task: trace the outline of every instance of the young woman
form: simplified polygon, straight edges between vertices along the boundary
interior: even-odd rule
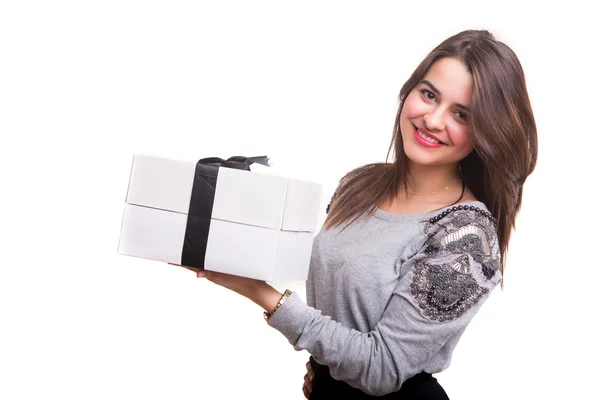
[[[464,31],[445,40],[424,59],[401,89],[392,142],[394,161],[363,166],[345,175],[334,195],[325,225],[314,241],[307,291],[307,306],[297,295],[287,291],[283,295],[264,282],[206,271],[198,272],[198,277],[205,277],[248,298],[264,308],[267,323],[285,335],[297,350],[305,349],[312,355],[303,390],[311,399],[366,398],[373,396],[407,399],[447,399],[445,392],[431,375],[448,367],[453,350],[468,324],[502,278],[505,253],[521,202],[523,184],[535,166],[537,154],[537,133],[521,66],[513,51],[486,31]]]

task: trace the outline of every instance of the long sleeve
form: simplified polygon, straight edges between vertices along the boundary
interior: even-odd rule
[[[271,318],[269,324],[284,334],[296,350],[307,350],[321,364],[328,365],[332,376],[372,395],[382,395],[398,390],[404,381],[422,371],[443,347],[461,334],[500,280],[499,265],[499,250],[493,219],[485,210],[456,207],[428,221],[425,229],[426,239],[416,255],[405,261],[403,266],[408,272],[399,279],[380,320],[370,332],[362,332],[347,327],[303,303],[294,293]]]

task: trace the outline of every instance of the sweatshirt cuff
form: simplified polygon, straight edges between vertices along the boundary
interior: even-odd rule
[[[279,308],[271,317],[268,322],[268,325],[281,332],[289,341],[293,345],[295,345],[309,320],[310,320],[313,313],[319,313],[318,311],[306,305],[295,292],[283,302]]]

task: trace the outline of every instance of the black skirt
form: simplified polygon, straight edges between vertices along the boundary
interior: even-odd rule
[[[312,384],[312,391],[310,396],[310,400],[317,400],[354,399],[359,400],[363,399],[408,400],[450,400],[444,390],[435,378],[430,374],[423,372],[405,381],[399,391],[382,396],[371,396],[358,389],[352,387],[346,383],[332,378],[329,371],[329,367],[318,364],[311,356],[310,361],[315,375]]]

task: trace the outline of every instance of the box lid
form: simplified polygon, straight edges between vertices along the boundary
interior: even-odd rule
[[[125,203],[187,214],[189,209],[190,200],[195,171],[195,163],[136,154],[134,157],[127,196]]]
[[[287,185],[287,179],[283,177],[268,175],[260,173],[220,167],[218,176],[212,213],[212,218],[227,221],[279,230],[282,224]]]
[[[219,167],[211,218],[220,220],[279,230],[309,232],[316,232],[321,201],[321,186],[315,183],[282,177],[276,175]],[[196,170],[196,163],[136,154],[133,161],[126,203],[134,205],[188,214]]]
[[[288,179],[283,219],[281,229],[285,231],[314,232],[317,230],[319,211],[321,204],[322,187],[318,184],[294,179]]]

